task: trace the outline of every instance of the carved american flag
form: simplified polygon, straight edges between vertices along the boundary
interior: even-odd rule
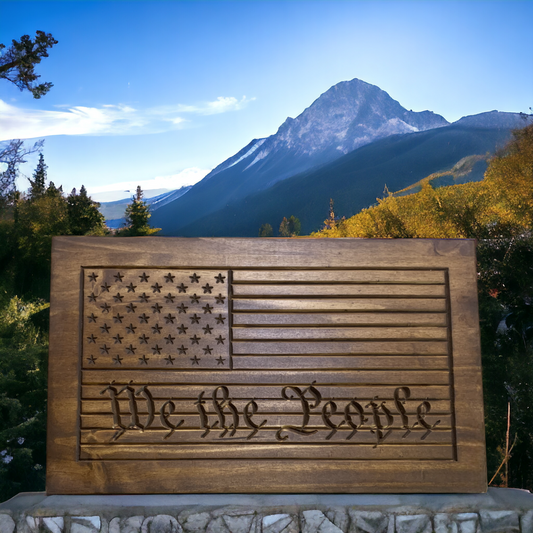
[[[88,269],[84,271],[83,354],[84,368],[151,369],[259,369],[263,368],[296,369],[371,368],[443,370],[448,368],[448,331],[446,326],[445,271],[315,270],[254,270],[250,271],[130,269]],[[373,359],[357,357],[371,354]],[[430,356],[420,361],[419,354]]]

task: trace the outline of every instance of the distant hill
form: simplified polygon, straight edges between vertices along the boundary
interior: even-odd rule
[[[157,219],[157,227],[163,227],[163,234],[189,236],[257,236],[259,228],[263,223],[270,223],[276,230],[284,216],[296,215],[302,222],[302,233],[309,233],[320,228],[327,217],[330,197],[334,199],[336,214],[348,217],[375,203],[377,197],[382,197],[385,185],[392,191],[402,190],[437,172],[454,177],[452,170],[463,158],[477,154],[482,156],[504,145],[511,135],[508,128],[483,128],[463,127],[458,124],[409,135],[397,135],[376,141],[352,152],[331,163],[284,180],[264,191],[250,195],[241,201],[231,203],[221,210],[174,231],[162,223],[162,218]],[[483,156],[471,165],[472,179],[479,179],[483,166]],[[468,181],[466,173],[460,181]]]

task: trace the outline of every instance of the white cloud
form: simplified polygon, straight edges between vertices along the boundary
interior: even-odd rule
[[[95,194],[112,192],[117,191],[127,193],[122,197],[127,197],[129,193],[133,194],[139,184],[143,190],[162,189],[178,189],[183,186],[192,185],[199,181],[211,171],[208,169],[201,169],[196,167],[192,167],[183,170],[175,174],[164,176],[158,176],[149,180],[120,182],[97,187],[88,187],[89,194]]]
[[[99,107],[75,106],[57,106],[57,110],[35,110],[19,108],[0,100],[0,140],[32,138],[56,135],[129,135],[153,133],[159,133],[182,127],[188,120],[179,115],[185,114],[210,115],[240,110],[253,100],[243,96],[240,100],[234,97],[218,97],[215,101],[194,105],[185,105],[161,106],[144,109],[137,109],[127,105],[106,104]]]

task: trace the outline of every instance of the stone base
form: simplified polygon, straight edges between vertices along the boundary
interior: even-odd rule
[[[135,495],[85,496],[48,496],[44,493],[22,493],[0,505],[0,533],[533,533],[533,495],[526,490],[490,488],[487,494],[445,494],[363,495],[331,494],[315,495],[303,494],[281,495],[267,494]]]

